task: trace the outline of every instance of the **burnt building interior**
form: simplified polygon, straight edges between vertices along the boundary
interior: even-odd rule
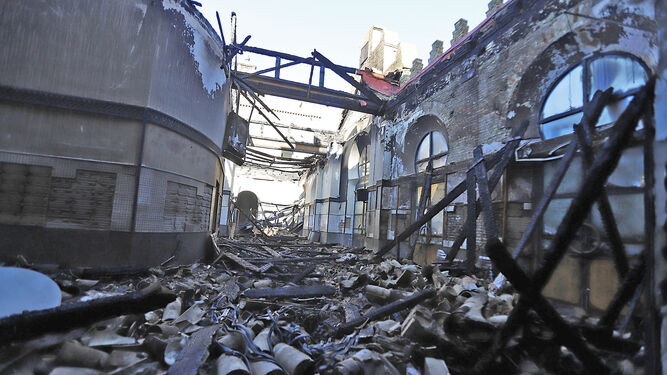
[[[659,0],[490,0],[484,20],[476,26],[457,20],[448,46],[436,39],[426,63],[395,32],[371,23],[358,48],[359,65],[351,68],[328,59],[325,45],[314,47],[309,57],[254,44],[251,35],[237,35],[237,13],[227,11],[205,18],[199,2],[190,0],[25,0],[0,3],[0,374],[217,374],[221,375],[330,374],[353,375],[392,374],[663,374],[667,369],[667,3]]]

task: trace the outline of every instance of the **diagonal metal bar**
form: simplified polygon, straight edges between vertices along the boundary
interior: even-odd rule
[[[424,224],[429,221],[466,190],[466,181],[462,181],[448,193],[444,198],[439,201],[427,211],[421,219],[416,221],[411,224],[402,232],[391,241],[384,245],[375,255],[376,258],[381,257],[392,249],[399,242],[403,241],[411,235],[414,231],[419,229]],[[486,161],[488,170],[496,166],[502,171],[506,166],[514,152],[514,150],[519,144],[520,140],[528,126],[528,121],[524,121],[515,130],[511,138],[504,147],[493,155],[489,161]]]
[[[250,221],[253,226],[254,227],[258,230],[262,238],[268,239],[268,237],[254,219],[253,219],[233,202],[233,200],[230,200],[230,202],[234,207],[238,209],[238,210],[244,217]]]
[[[384,103],[372,90],[355,80],[324,56],[315,49],[312,54],[315,58],[324,64],[324,66],[330,69],[342,78],[351,85],[357,89],[362,93],[367,96],[368,99],[377,103]]]
[[[262,101],[256,93],[257,91],[252,87],[243,79],[236,75],[235,72],[231,72],[231,76],[233,79],[233,83],[237,85],[238,88],[242,88],[248,92],[256,101],[270,113],[276,117],[276,119],[280,120],[279,116],[265,103]]]
[[[293,61],[295,62],[290,62],[268,68],[254,72],[250,73],[242,73],[239,75],[237,74],[241,72],[234,71],[240,78],[245,78],[259,75],[288,67],[303,63],[302,61]]]
[[[255,103],[251,101],[249,97],[246,93],[246,91],[240,90],[241,94],[250,102],[257,111],[274,129],[281,137],[290,147],[291,149],[295,149],[295,147],[268,117]]]
[[[318,61],[312,61],[312,57],[305,58],[298,56],[290,54],[266,49],[257,47],[249,46],[245,45],[242,49],[244,52],[248,52],[272,57],[278,57],[284,60],[313,64],[319,66],[324,66],[324,64]],[[336,65],[337,69],[350,74],[356,74],[357,70],[355,68]]]

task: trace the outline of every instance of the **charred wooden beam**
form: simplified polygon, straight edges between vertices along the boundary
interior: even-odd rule
[[[335,287],[323,285],[315,285],[311,286],[292,286],[276,288],[269,288],[247,289],[243,293],[246,297],[253,298],[278,298],[282,299],[293,298],[308,298],[335,295],[336,291]]]
[[[138,291],[124,295],[100,298],[84,302],[76,302],[49,309],[25,312],[0,319],[0,345],[16,340],[23,340],[47,333],[54,332],[61,332],[88,325],[95,322],[122,315],[142,313],[160,308],[177,298],[174,294],[161,287],[160,283],[155,283]]]
[[[489,190],[493,191],[500,180],[506,167],[514,153],[514,151],[519,144],[520,139],[516,139],[522,136],[528,126],[527,122],[522,123],[517,132],[518,136],[514,136],[512,141],[506,145],[507,148],[500,151],[502,159],[498,164],[498,166],[494,171],[489,180]],[[446,257],[446,260],[453,261],[456,257],[460,248],[467,237],[467,233],[464,227],[459,233]],[[476,215],[478,215],[481,211],[480,201],[476,199],[475,203]],[[492,165],[484,166],[487,170],[492,168]]]
[[[542,289],[547,283],[567,249],[578,229],[583,223],[606,181],[615,168],[620,158],[622,151],[631,139],[639,118],[646,109],[649,103],[655,80],[651,79],[647,84],[634,98],[624,111],[616,123],[609,139],[603,147],[599,156],[588,171],[585,177],[580,189],[571,203],[544,258],[543,265],[535,274],[529,284],[531,289],[521,297],[517,307],[511,311],[508,321],[498,335],[494,349],[501,350],[505,343],[514,333],[525,319],[533,301],[540,298]]]
[[[603,187],[597,200],[599,213],[600,213],[605,231],[610,242],[615,265],[616,269],[622,278],[626,275],[629,267],[624,245],[614,216],[606,189]],[[575,131],[582,149],[585,161],[589,166],[594,162],[594,152],[591,143],[592,132],[588,123],[582,121],[580,126],[575,125]]]
[[[128,266],[93,267],[84,267],[71,269],[69,272],[77,277],[85,279],[118,279],[132,277],[146,276],[150,274],[150,266],[136,266],[130,265]]]
[[[553,177],[541,198],[533,214],[529,223],[513,253],[513,257],[517,258],[522,251],[532,235],[537,226],[539,219],[543,217],[544,213],[561,183],[576,153],[578,145],[578,141],[572,140],[568,146],[558,164]],[[588,106],[584,110],[584,114],[582,121],[597,123],[602,110],[609,100],[612,93],[608,90],[603,92],[601,91],[596,92]]]
[[[487,177],[487,171],[485,165],[481,162],[483,159],[483,154],[482,147],[478,145],[473,152],[475,160],[475,171],[478,189],[480,198],[479,199],[483,215],[486,235],[487,239],[493,239],[498,238],[498,231],[496,226],[491,197],[491,189]]]
[[[337,328],[335,334],[338,337],[350,333],[358,326],[368,321],[371,321],[385,317],[405,309],[413,307],[425,300],[433,297],[436,293],[431,289],[426,289],[415,293],[408,297],[374,309],[354,320],[344,323]]]
[[[633,296],[637,288],[645,276],[646,265],[644,253],[642,252],[639,263],[629,271],[624,279],[622,284],[617,291],[604,314],[599,321],[598,326],[599,327],[611,330],[619,315],[624,306],[628,303]]]
[[[322,62],[317,61],[313,61],[312,57],[306,58],[286,53],[271,50],[257,47],[249,46],[243,46],[242,49],[244,51],[274,57],[278,57],[282,59],[297,62],[313,65],[320,66],[325,66]],[[337,65],[336,66],[338,70],[351,74],[356,74],[357,70],[358,69]]]
[[[232,253],[224,251],[212,263],[213,264],[217,263],[223,256],[228,259],[242,267],[252,272],[261,273],[261,269],[258,267],[250,263],[236,255]]]
[[[310,262],[318,262],[335,260],[341,257],[339,255],[333,255],[329,256],[309,257],[287,258],[245,258],[244,260],[251,262],[260,262],[283,263],[287,263]]]
[[[371,114],[380,114],[380,105],[367,100],[365,97],[327,88],[315,86],[310,87],[306,84],[283,79],[278,79],[271,77],[261,76],[251,76],[245,77],[246,82],[263,94],[305,101],[312,103],[326,105]]]
[[[521,295],[521,302],[532,307],[552,330],[561,344],[569,348],[589,371],[596,374],[608,374],[609,370],[597,355],[589,348],[579,332],[567,323],[541,294],[532,295],[532,281],[511,257],[506,248],[498,239],[488,239],[487,253],[499,271],[503,273]]]
[[[304,270],[297,274],[291,279],[290,278],[290,282],[295,284],[298,283],[310,274],[316,269],[316,265],[312,264],[309,264]]]
[[[467,198],[467,212],[465,226],[465,231],[467,239],[465,267],[468,274],[472,275],[475,271],[475,264],[477,259],[476,236],[477,229],[476,222],[478,213],[477,209],[476,188],[476,178],[473,165],[467,172],[466,184]],[[482,163],[483,159],[478,161]]]

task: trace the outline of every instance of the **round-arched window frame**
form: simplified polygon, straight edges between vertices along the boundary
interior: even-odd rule
[[[444,134],[439,131],[431,131],[422,138],[417,149],[415,160],[415,170],[419,173],[426,171],[429,162],[432,162],[432,168],[437,168],[445,165],[448,153],[448,146]]]
[[[364,188],[368,186],[369,178],[370,167],[369,152],[369,147],[365,146],[361,151],[359,155],[358,169],[359,177],[359,186]]]
[[[602,126],[614,123],[637,92],[648,81],[648,70],[645,64],[636,57],[626,53],[611,52],[588,57],[569,69],[562,77],[553,84],[545,98],[541,108],[540,117],[540,132],[543,139],[553,138],[573,133],[573,125],[580,122],[583,115],[583,108],[593,97],[596,91],[605,90],[610,87],[614,87],[614,101],[606,105],[596,126]]]

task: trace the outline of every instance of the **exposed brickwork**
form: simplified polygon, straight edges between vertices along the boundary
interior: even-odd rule
[[[23,164],[0,162],[0,222],[9,224],[42,225],[46,219],[48,200],[51,182],[51,167],[46,167]]]
[[[54,177],[51,181],[51,190],[49,196],[47,220],[47,226],[51,225],[59,227],[106,229],[110,227],[116,181],[116,173],[94,171],[78,170],[74,179]]]
[[[195,187],[170,181],[168,181],[165,202],[164,215],[163,220],[170,230],[178,231],[193,232],[206,231],[208,226],[212,189],[206,189],[201,195],[197,195],[197,190]]]

